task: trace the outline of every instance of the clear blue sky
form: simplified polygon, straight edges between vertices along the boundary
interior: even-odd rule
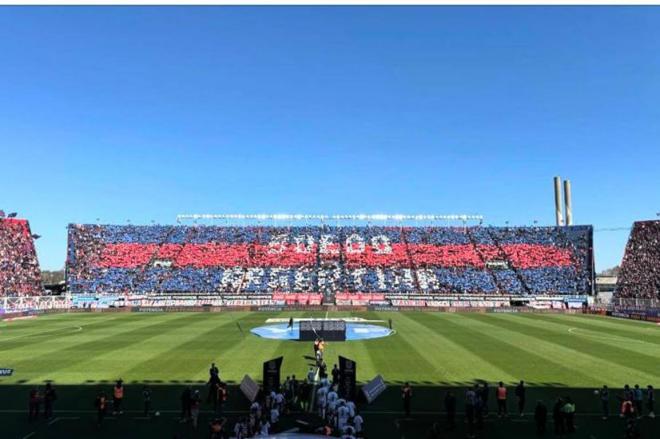
[[[64,266],[67,223],[72,222],[173,222],[178,212],[422,213],[481,213],[489,225],[554,223],[552,177],[557,174],[572,179],[575,222],[602,228],[628,226],[635,220],[655,218],[660,201],[660,8],[487,8],[483,7],[383,8],[14,8],[2,7],[0,17],[0,208],[30,219],[35,233],[39,233],[38,252],[43,268],[54,269]],[[619,263],[628,232],[597,232],[596,259],[599,270]]]

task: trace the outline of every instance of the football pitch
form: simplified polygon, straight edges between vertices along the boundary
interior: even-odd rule
[[[33,319],[0,323],[0,367],[14,369],[13,376],[0,378],[0,420],[4,437],[171,437],[175,431],[186,437],[208,437],[204,425],[212,416],[203,411],[200,430],[178,423],[180,391],[187,385],[204,390],[211,361],[218,364],[222,380],[236,386],[246,373],[260,381],[263,361],[283,355],[282,379],[293,374],[302,379],[310,367],[308,357],[313,355],[311,343],[264,339],[250,333],[250,329],[264,324],[267,318],[312,317],[360,317],[371,320],[391,321],[396,333],[381,339],[327,343],[325,357],[330,369],[340,354],[357,362],[358,381],[365,382],[379,374],[388,382],[388,390],[370,405],[361,403],[368,437],[423,439],[432,422],[444,423],[442,399],[447,388],[453,388],[459,398],[458,410],[462,411],[465,386],[487,379],[492,388],[498,380],[510,385],[509,411],[516,411],[512,385],[522,379],[528,384],[527,411],[531,412],[538,398],[544,400],[550,411],[555,397],[569,395],[576,401],[578,431],[570,437],[598,438],[623,437],[623,420],[613,417],[607,421],[600,420],[600,403],[593,390],[605,384],[612,388],[611,412],[618,413],[616,397],[624,384],[660,387],[660,325],[586,315],[478,313],[386,312],[259,312],[167,313],[77,313],[44,315]],[[110,417],[100,429],[96,428],[93,400],[99,389],[111,393],[111,385],[120,377],[126,383],[125,414],[116,418]],[[480,437],[535,437],[532,417],[499,419],[493,416],[494,398],[491,394],[489,418]],[[51,380],[58,391],[54,419],[27,423],[28,392],[35,387],[42,387]],[[399,388],[407,380],[414,386],[413,420],[403,419]],[[237,387],[231,387],[227,409],[230,420],[246,411],[248,404]],[[160,418],[143,418],[141,392],[146,383],[153,389],[153,409],[161,412]],[[660,437],[659,420],[641,419],[642,437]],[[461,414],[457,431],[445,437],[465,437]],[[287,427],[294,427],[294,418],[310,418],[303,413],[289,417]],[[553,437],[550,415],[547,437]]]

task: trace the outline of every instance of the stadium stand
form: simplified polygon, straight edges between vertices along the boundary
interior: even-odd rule
[[[617,282],[617,286],[614,294],[615,298],[652,299],[660,300],[660,221],[641,221],[634,223],[626,248]]]
[[[39,266],[33,239],[27,220],[12,218],[0,218],[0,297],[9,297],[41,295],[43,291]]]
[[[323,226],[283,227],[70,225],[67,262],[67,280],[72,293],[129,293],[235,295],[283,297],[286,303],[302,299],[289,295],[303,292],[302,301],[315,304],[319,295],[331,295],[344,303],[364,303],[365,299],[378,301],[392,295],[404,301],[408,295],[453,295],[470,294],[495,295],[573,295],[590,293],[593,279],[592,230],[591,226],[549,227],[381,227]]]

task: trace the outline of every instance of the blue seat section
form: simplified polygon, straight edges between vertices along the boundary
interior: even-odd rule
[[[488,227],[489,228],[481,227],[475,227],[469,229],[469,233],[472,238],[476,244],[481,245],[497,245],[491,234],[491,230],[494,228]]]
[[[440,286],[439,292],[452,293],[473,293],[492,294],[497,292],[497,287],[488,271],[484,269],[462,268],[441,268],[434,270]]]
[[[576,294],[575,291],[586,291],[590,286],[587,278],[580,278],[575,267],[544,267],[546,268],[526,269],[520,270],[520,274],[529,289],[531,294]]]
[[[404,229],[408,244],[424,244],[447,245],[455,245],[470,244],[470,239],[466,228],[450,227],[413,227]]]

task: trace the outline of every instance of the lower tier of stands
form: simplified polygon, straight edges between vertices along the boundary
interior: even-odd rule
[[[273,295],[227,295],[223,296],[193,295],[184,294],[178,295],[87,295],[24,297],[4,298],[0,300],[0,316],[23,312],[77,309],[81,310],[108,309],[113,308],[167,310],[184,310],[188,308],[212,307],[217,309],[236,307],[276,307],[281,309],[307,307],[315,309],[331,309],[335,307],[354,307],[381,310],[395,310],[399,308],[466,308],[501,308],[524,307],[532,309],[556,309],[581,308],[588,300],[587,296],[545,296],[533,297],[522,300],[517,296],[500,296],[496,297],[482,296],[409,296],[362,293],[354,294],[340,293],[334,303],[324,303],[322,294],[306,294],[278,293]]]

